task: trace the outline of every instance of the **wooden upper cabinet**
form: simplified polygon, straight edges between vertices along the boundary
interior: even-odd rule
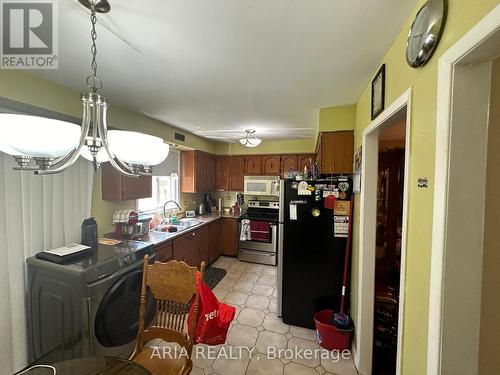
[[[298,163],[297,165],[298,160],[297,155],[282,155],[281,158],[281,172],[284,173],[290,170],[297,170],[298,167]]]
[[[278,155],[263,155],[262,158],[262,174],[264,175],[279,176],[280,174],[280,156]]]
[[[181,151],[181,174],[180,179],[181,191],[191,193],[203,192],[215,190],[216,170],[214,155],[199,151]]]
[[[228,191],[230,188],[230,157],[226,156],[216,156],[216,189],[219,190]]]
[[[244,185],[245,163],[245,156],[230,156],[230,191],[244,191]]]
[[[211,154],[207,154],[206,171],[207,175],[206,176],[206,191],[212,191],[216,190],[216,156]]]
[[[101,175],[102,173],[102,199],[110,201],[119,201],[132,200],[144,198],[148,198],[152,196],[152,176],[143,176],[136,178],[124,176],[114,168],[107,162],[102,164]]]
[[[301,173],[302,172],[304,171],[304,167],[307,166],[309,172],[311,169],[311,163],[314,163],[316,156],[315,154],[301,154],[299,155],[298,156],[298,169]]]
[[[321,159],[320,172],[324,174],[347,174],[353,172],[354,144],[354,131],[339,131],[337,132],[325,132],[321,134],[321,150],[320,155]]]
[[[252,176],[260,176],[262,173],[262,156],[260,155],[250,155],[245,157],[245,175]]]

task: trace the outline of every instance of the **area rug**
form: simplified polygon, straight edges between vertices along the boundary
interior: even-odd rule
[[[227,272],[226,270],[220,268],[209,266],[205,269],[205,274],[204,279],[205,283],[211,288],[209,289],[214,289],[219,282],[223,279]]]

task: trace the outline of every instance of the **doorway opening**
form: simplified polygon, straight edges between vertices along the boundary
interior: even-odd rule
[[[441,57],[438,74],[438,87],[435,184],[429,315],[429,328],[427,373],[431,375],[446,374],[467,375],[499,373],[500,365],[499,349],[500,325],[498,321],[500,306],[498,299],[500,256],[497,231],[500,218],[500,201],[498,190],[500,179],[500,73],[500,4],[467,33]]]
[[[408,184],[410,145],[411,87],[397,99],[363,131],[362,146],[359,247],[358,304],[355,338],[353,346],[355,364],[360,374],[400,374],[405,281],[407,216],[408,208]]]
[[[380,130],[379,137],[376,230],[375,267],[375,293],[373,327],[373,352],[372,375],[394,375],[396,371],[399,301],[401,262],[401,251],[402,235],[405,153],[406,108],[403,108],[389,119],[387,124]]]

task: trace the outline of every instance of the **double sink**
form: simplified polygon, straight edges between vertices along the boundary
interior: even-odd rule
[[[152,228],[152,232],[162,233],[167,234],[174,235],[182,232],[196,226],[203,224],[203,221],[198,220],[190,218],[184,218],[179,220],[178,224],[162,224],[153,229]],[[174,230],[170,232],[169,228],[173,228]]]

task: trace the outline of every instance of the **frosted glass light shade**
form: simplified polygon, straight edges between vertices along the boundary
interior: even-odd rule
[[[150,166],[159,164],[168,157],[169,149],[168,144],[165,144],[161,138],[141,133],[127,131],[111,130],[108,133],[110,151],[119,159],[129,164],[140,165],[146,165]]]
[[[89,150],[87,146],[83,146],[81,150],[80,155],[84,158],[92,162],[93,162],[93,157]],[[109,159],[104,149],[101,149],[98,153],[96,158],[97,162],[102,163],[109,161]]]
[[[9,146],[18,153],[33,157],[57,157],[65,155],[77,147],[79,141],[81,130],[80,126],[68,122],[41,117],[24,115],[2,113],[0,116],[0,123],[5,124],[7,128],[4,139]]]
[[[258,138],[254,137],[249,137],[251,138],[244,138],[239,140],[239,141],[243,146],[250,147],[256,147],[261,144],[262,140]]]
[[[4,122],[0,122],[0,152],[3,152],[10,155],[22,155],[22,153],[18,152],[8,145],[5,139],[7,130],[8,128],[7,124]]]

